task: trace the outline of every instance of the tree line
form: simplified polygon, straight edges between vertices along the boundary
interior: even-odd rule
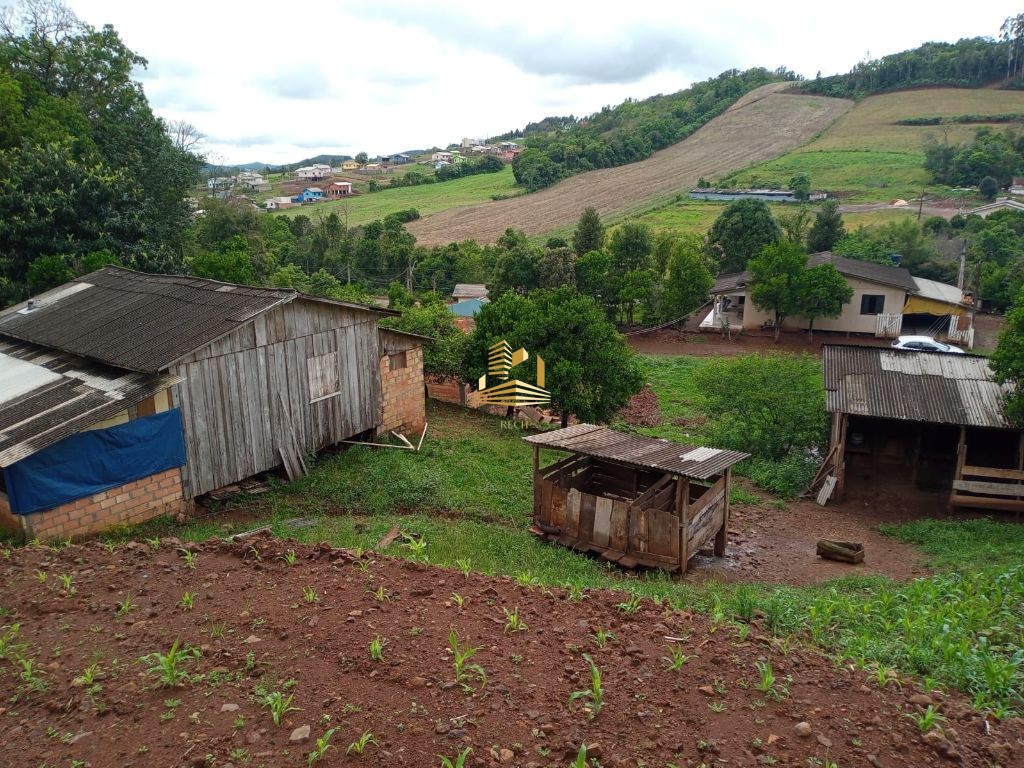
[[[613,167],[644,159],[656,151],[684,139],[726,109],[744,94],[764,84],[781,80],[796,80],[796,74],[782,68],[772,71],[760,67],[744,71],[732,70],[673,94],[655,96],[641,101],[630,99],[615,107],[605,107],[600,112],[577,120],[567,127],[527,134],[525,150],[512,163],[516,181],[528,191],[536,191],[574,174],[598,168]]]

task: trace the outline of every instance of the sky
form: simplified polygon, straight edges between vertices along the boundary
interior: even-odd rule
[[[202,150],[216,163],[290,163],[319,154],[388,154],[499,134],[551,115],[586,115],[623,100],[673,92],[731,68],[785,66],[806,77],[847,71],[858,61],[904,50],[928,41],[997,34],[1003,19],[1020,8],[1007,0],[976,0],[968,4],[940,1],[927,4],[865,1],[855,3],[743,0],[703,3],[641,0],[607,3],[602,0],[516,0],[508,4],[462,0],[317,0],[313,2],[199,0],[65,0],[81,19],[94,26],[111,23],[130,47],[149,61],[137,74],[156,114],[168,120],[185,119],[206,135]]]

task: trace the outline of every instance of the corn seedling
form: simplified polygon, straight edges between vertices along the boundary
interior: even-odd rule
[[[566,599],[571,602],[579,602],[586,598],[585,592],[582,586],[578,584],[570,582],[564,582],[563,587],[566,591]]]
[[[939,723],[945,719],[932,705],[928,705],[926,709],[920,713],[909,713],[905,716],[915,723],[921,733],[927,733],[933,730]]]
[[[29,690],[37,692],[42,692],[46,690],[48,686],[42,677],[42,673],[32,658],[17,658],[17,664],[21,669],[19,676],[22,681],[28,686]]]
[[[616,639],[614,632],[600,628],[590,636],[598,649],[604,649],[609,642]]]
[[[588,768],[587,755],[587,748],[585,744],[581,744],[576,756],[576,757],[569,766],[569,768]]]
[[[451,599],[454,605],[459,608],[462,608],[465,602],[465,597],[458,593],[454,592],[451,595]]]
[[[240,730],[245,727],[246,721],[244,715],[238,715],[233,722],[232,727],[236,730]]]
[[[661,660],[665,665],[667,671],[679,671],[690,658],[683,653],[683,646],[679,643],[673,643],[668,646],[670,656],[663,656]]]
[[[229,760],[234,764],[248,764],[251,759],[250,753],[245,748],[233,748],[229,754]]]
[[[725,706],[724,702],[709,702],[708,706],[710,710],[716,713],[720,713],[725,711]]]
[[[135,606],[132,600],[131,594],[128,594],[124,600],[118,602],[115,614],[117,616],[123,616],[129,613]]]
[[[319,598],[314,588],[306,585],[303,589],[303,595],[305,603],[311,604],[319,601]]]
[[[288,550],[280,557],[287,565],[292,566],[296,565],[297,561],[297,555],[295,550]]]
[[[443,755],[438,755],[441,762],[440,768],[464,768],[467,757],[472,751],[472,747],[466,747],[454,760]]]
[[[316,762],[322,759],[332,747],[330,741],[334,734],[339,728],[334,727],[325,732],[323,736],[317,738],[314,749],[309,752],[307,756],[307,765],[311,766]]]
[[[770,661],[764,662],[758,661],[755,665],[759,674],[759,680],[756,685],[757,690],[765,694],[773,692],[776,680]]]
[[[260,701],[261,706],[267,709],[270,713],[275,726],[280,726],[283,716],[294,711],[298,711],[298,708],[291,705],[295,695],[286,695],[280,691],[274,691],[264,695]]]
[[[195,593],[188,591],[187,590],[177,604],[185,610],[192,610],[194,606]]]
[[[523,571],[517,573],[514,578],[516,584],[521,587],[532,589],[540,584],[539,579],[533,576],[530,571]]]
[[[45,584],[47,580],[47,572],[37,569],[34,573],[34,578],[41,584]]]
[[[153,550],[159,550],[161,545],[161,541],[159,537],[146,539],[146,544]]]
[[[100,674],[100,664],[96,662],[91,664],[84,669],[82,674],[73,679],[73,685],[80,687],[84,687],[91,688],[95,683]]]
[[[481,684],[481,689],[487,685],[487,674],[481,665],[467,663],[480,649],[460,645],[458,634],[454,628],[449,632],[449,646],[453,655],[453,664],[455,675],[455,681],[468,691],[473,689],[466,681],[472,676],[476,678]]]
[[[201,653],[199,649],[189,646],[181,646],[180,639],[176,639],[166,654],[155,652],[142,657],[140,661],[151,665],[147,670],[148,675],[156,678],[160,686],[167,687],[176,687],[188,679],[189,673],[184,669],[187,663],[201,657]]]
[[[361,756],[370,744],[379,746],[379,743],[371,731],[364,731],[358,739],[350,744],[346,750],[346,754],[354,753]]]
[[[69,596],[73,596],[77,591],[74,585],[74,578],[72,574],[65,574],[63,573],[58,575],[58,579],[61,585],[61,588],[64,593]]]
[[[375,599],[379,602],[385,602],[390,600],[391,596],[390,592],[381,584],[372,594]]]
[[[409,550],[411,559],[417,562],[427,562],[427,556],[426,554],[427,544],[425,540],[409,534],[403,534],[404,542],[402,546]]]
[[[465,577],[469,576],[471,572],[471,559],[456,559],[456,565],[461,574]]]
[[[574,702],[583,699],[590,699],[584,706],[590,719],[594,719],[599,713],[603,706],[603,693],[601,672],[594,663],[592,658],[588,654],[584,654],[583,658],[587,662],[591,677],[591,688],[584,691],[576,691],[570,694],[568,705],[571,710]]]
[[[219,623],[211,625],[210,629],[210,633],[211,639],[218,639],[224,636],[227,628],[227,625],[223,623]]]
[[[639,609],[643,599],[637,595],[632,595],[624,601],[616,605],[616,609],[622,613],[627,614],[635,614]]]
[[[0,660],[10,659],[12,660],[18,658],[21,654],[22,648],[22,644],[16,642],[20,631],[20,624],[16,623],[6,628],[0,634]]]
[[[194,570],[196,566],[198,555],[197,553],[189,550],[182,549],[180,552],[188,568]]]
[[[527,630],[528,626],[520,616],[518,606],[511,612],[507,609],[503,609],[506,619],[504,627],[505,632],[518,632]]]
[[[885,688],[891,685],[894,685],[901,688],[902,686],[894,670],[883,665],[879,665],[875,670],[873,674],[876,685],[880,688]]]
[[[369,652],[372,660],[377,661],[383,661],[383,649],[390,643],[387,639],[378,634],[369,642]]]

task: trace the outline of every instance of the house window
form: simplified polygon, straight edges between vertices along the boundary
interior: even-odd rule
[[[340,372],[337,352],[329,353],[307,359],[308,376],[310,395],[310,403],[340,394]]]
[[[876,315],[884,313],[885,295],[876,295],[864,294],[861,299],[861,304],[860,315]]]
[[[407,359],[405,351],[389,354],[389,369],[392,371],[403,369],[407,367]]]

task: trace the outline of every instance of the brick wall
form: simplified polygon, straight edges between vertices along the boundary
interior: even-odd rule
[[[44,541],[53,539],[85,536],[119,524],[137,524],[164,514],[176,514],[185,510],[187,504],[183,501],[180,468],[173,468],[163,472],[65,504],[53,509],[24,515],[11,515],[5,498],[0,506],[0,525],[8,526],[12,521],[22,531],[25,538],[30,540],[37,538]]]
[[[422,347],[416,347],[404,351],[406,366],[392,370],[391,355],[382,356],[380,364],[383,409],[382,422],[378,432],[382,435],[394,430],[404,433],[420,433],[426,420]]]
[[[427,376],[426,380],[427,396],[433,399],[466,406],[467,400],[466,386],[461,382],[455,379],[450,379],[442,382],[431,376]]]

